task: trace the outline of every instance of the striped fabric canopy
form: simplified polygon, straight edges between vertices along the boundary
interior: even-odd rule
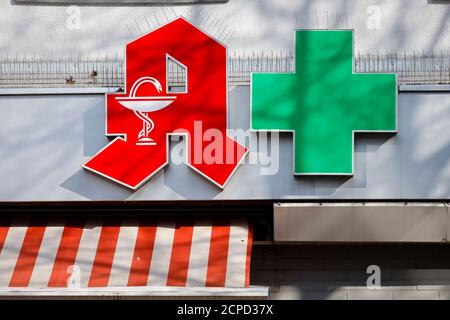
[[[211,221],[201,220],[196,221],[136,219],[118,220],[72,219],[63,221],[32,218],[27,221],[0,221],[0,287],[27,287],[32,288],[65,287],[77,288],[96,287],[153,286],[225,287],[248,287],[252,234],[251,229],[246,220]]]

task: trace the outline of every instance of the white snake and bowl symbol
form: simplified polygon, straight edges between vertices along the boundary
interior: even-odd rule
[[[116,97],[116,101],[126,108],[134,111],[137,117],[143,121],[143,127],[138,136],[137,145],[156,145],[156,143],[149,135],[156,125],[149,116],[148,113],[160,110],[170,105],[176,98],[176,96],[144,96],[140,97],[136,96],[137,91],[140,86],[145,83],[153,84],[158,93],[162,93],[162,87],[160,83],[156,78],[150,77],[142,77],[135,82],[132,86],[128,97]]]

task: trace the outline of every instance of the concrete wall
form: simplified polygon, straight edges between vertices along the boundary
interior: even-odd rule
[[[194,6],[156,7],[81,7],[80,11],[61,6],[32,6],[12,5],[10,0],[0,1],[0,25],[3,32],[0,35],[0,55],[43,53],[43,56],[76,55],[80,54],[89,55],[123,53],[123,44],[153,29],[178,15],[183,15],[228,45],[231,52],[239,53],[293,51],[293,28],[355,28],[355,50],[362,52],[404,52],[428,53],[441,50],[449,51],[450,37],[450,6],[434,0],[269,0],[231,0],[225,4]]]
[[[249,155],[245,163],[239,167],[224,189],[220,189],[181,162],[175,162],[184,152],[184,142],[172,142],[171,147],[171,163],[157,174],[137,192],[133,192],[111,181],[82,169],[81,165],[109,142],[104,133],[105,118],[104,95],[96,94],[66,95],[0,95],[0,201],[118,200],[251,199],[450,199],[450,101],[448,92],[408,92],[399,94],[399,131],[396,135],[384,134],[361,134],[356,136],[354,151],[354,177],[310,177],[293,175],[292,135],[287,133],[279,135],[279,144],[273,136],[269,141],[269,148],[257,146],[262,137],[254,132],[247,138],[240,138],[240,142],[251,147],[254,155],[259,155],[253,163]],[[249,129],[249,86],[231,88],[229,98],[228,124],[231,129]],[[269,165],[262,163],[261,154],[272,157]]]
[[[409,299],[419,299],[450,300],[450,246],[444,245],[340,245],[274,246],[256,245],[253,249],[251,267],[251,285],[270,286],[270,299],[336,299],[344,300],[377,299],[398,300]],[[381,287],[377,289],[368,289],[366,283],[368,276],[366,270],[369,265],[378,265],[381,270]]]

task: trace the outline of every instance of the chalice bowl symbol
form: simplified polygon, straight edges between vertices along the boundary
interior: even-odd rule
[[[132,110],[138,118],[142,120],[143,124],[143,128],[139,133],[136,145],[156,145],[156,143],[149,135],[156,125],[149,116],[149,113],[160,110],[170,105],[176,98],[176,96],[141,96],[139,97],[136,95],[137,91],[142,84],[148,83],[153,84],[158,93],[162,93],[162,87],[160,83],[156,78],[150,77],[142,77],[135,82],[132,86],[128,97],[116,97],[116,101],[126,108]]]

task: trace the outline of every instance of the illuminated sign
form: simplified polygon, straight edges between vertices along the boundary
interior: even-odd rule
[[[294,73],[253,73],[251,80],[251,129],[261,131],[285,131],[293,133],[294,145],[294,173],[300,175],[353,175],[353,156],[354,134],[358,132],[397,132],[397,90],[395,74],[357,74],[353,72],[353,34],[351,30],[302,30],[295,33],[295,61],[296,67]]]
[[[106,135],[118,137],[82,166],[83,167],[133,189],[141,186],[168,163],[168,136],[173,135],[185,136],[187,144],[187,165],[222,188],[244,157],[248,149],[227,135],[227,52],[226,47],[184,19],[180,18],[128,44],[126,48],[126,93],[108,94],[106,100]],[[353,72],[353,33],[349,30],[296,30],[296,69],[294,73],[253,73],[251,79],[251,129],[259,131],[285,131],[293,133],[294,145],[294,175],[353,175],[354,134],[358,132],[397,132],[397,91],[395,74],[357,74]],[[177,65],[181,72],[182,78],[177,88],[171,81],[168,73],[170,63]]]
[[[106,98],[106,136],[117,136],[112,142],[85,163],[82,167],[135,190],[141,186],[168,163],[168,138],[171,134],[184,136],[187,144],[187,164],[196,171],[220,187],[224,186],[247,152],[246,148],[227,135],[227,51],[226,47],[184,19],[179,18],[126,45],[126,93],[108,94]],[[168,63],[175,63],[185,71],[186,80],[179,91],[169,87]]]

